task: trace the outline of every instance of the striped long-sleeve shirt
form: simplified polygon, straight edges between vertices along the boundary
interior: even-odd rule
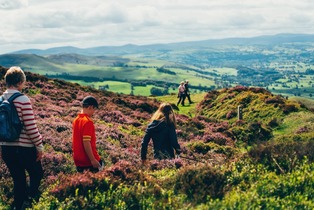
[[[15,106],[21,121],[24,125],[18,141],[12,142],[0,142],[1,145],[13,146],[32,147],[36,147],[37,151],[41,151],[43,150],[43,146],[42,137],[38,130],[35,119],[34,114],[30,100],[26,95],[24,95],[15,99],[13,102]],[[19,91],[18,90],[8,89],[3,94],[4,98],[7,99],[15,93]]]

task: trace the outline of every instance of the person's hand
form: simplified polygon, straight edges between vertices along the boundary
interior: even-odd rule
[[[100,164],[95,158],[92,162],[91,160],[91,163],[94,168],[98,168],[102,166]]]
[[[146,160],[142,160],[142,165],[146,165],[147,161]]]
[[[41,160],[43,156],[43,152],[42,151],[38,152],[37,150],[37,156],[36,161],[40,161]]]

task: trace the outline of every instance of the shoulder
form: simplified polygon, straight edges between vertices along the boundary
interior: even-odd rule
[[[14,105],[18,108],[26,107],[31,108],[32,104],[31,106],[31,102],[29,98],[25,95],[22,95],[18,97],[13,100]]]
[[[94,128],[94,124],[92,120],[87,116],[83,115],[83,116],[81,115],[79,115],[74,119],[73,124],[74,127],[87,128]]]
[[[76,118],[75,120],[83,121],[85,123],[93,123],[93,121],[89,118],[91,117],[89,117],[85,114],[79,114]]]
[[[26,103],[30,103],[30,99],[24,94],[20,96],[15,99],[14,102]]]
[[[91,118],[86,115],[82,117],[82,121],[84,122],[85,126],[92,126],[93,128],[94,124]]]
[[[22,101],[29,102],[30,103],[31,102],[29,97],[24,94],[22,95],[16,99],[20,99]]]

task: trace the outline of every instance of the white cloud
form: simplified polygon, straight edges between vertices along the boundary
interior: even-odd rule
[[[79,47],[87,47],[104,45],[141,44],[166,43],[174,42],[243,36],[247,37],[266,34],[289,33],[314,33],[314,2],[310,0],[261,0],[257,1],[247,0],[221,0],[217,1],[197,0],[106,0],[0,0],[0,10],[1,14],[0,27],[4,33],[0,33],[0,53],[4,53],[25,48],[45,48],[58,46],[71,45]]]
[[[28,5],[28,1],[26,0],[0,0],[0,9],[8,10],[20,8]]]

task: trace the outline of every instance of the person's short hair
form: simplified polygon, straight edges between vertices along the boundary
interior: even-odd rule
[[[7,71],[4,77],[5,82],[7,87],[17,87],[17,86],[20,82],[24,82],[26,81],[26,77],[23,71],[20,67],[16,66],[11,66]]]
[[[98,103],[96,99],[92,96],[87,96],[83,99],[82,104],[83,108],[88,108],[86,107],[93,106],[94,108],[98,108]]]

